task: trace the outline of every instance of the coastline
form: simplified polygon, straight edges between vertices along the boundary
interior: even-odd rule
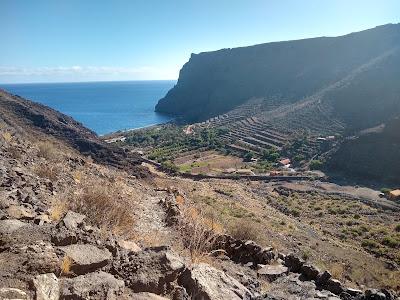
[[[107,133],[102,135],[98,135],[99,138],[103,140],[106,139],[113,138],[116,136],[135,131],[142,130],[147,130],[165,125],[172,124],[176,124],[176,119],[173,119],[169,121],[164,123],[160,123],[152,124],[140,127],[122,130],[120,130],[113,132]]]

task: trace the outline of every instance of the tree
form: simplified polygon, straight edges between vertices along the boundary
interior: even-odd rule
[[[250,160],[254,157],[254,153],[252,152],[248,152],[244,155],[243,159],[244,157],[244,160],[248,162],[248,161],[252,161]]]
[[[177,173],[179,169],[172,161],[167,160],[167,161],[162,162],[161,165],[163,168],[167,169],[173,173]]]
[[[310,169],[313,170],[319,170],[321,169],[323,165],[322,161],[318,160],[311,160],[310,163]]]

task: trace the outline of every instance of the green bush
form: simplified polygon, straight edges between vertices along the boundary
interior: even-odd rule
[[[310,169],[313,170],[320,170],[322,168],[323,164],[323,162],[319,160],[311,160],[310,165]]]
[[[364,240],[363,240],[361,244],[363,246],[361,247],[368,248],[377,248],[378,246],[378,245],[375,241],[367,239],[366,239]]]
[[[248,152],[244,155],[243,159],[248,162],[252,160],[251,159],[254,157],[254,153],[252,152]]]
[[[382,245],[383,244],[392,248],[396,248],[400,245],[400,241],[399,241],[394,238],[390,236],[386,236],[382,241]]]
[[[164,169],[165,168],[174,173],[177,173],[179,169],[173,162],[169,161],[165,161],[161,163],[161,165]]]
[[[291,212],[291,214],[295,217],[299,217],[300,215],[300,211],[296,209],[292,209]]]
[[[386,188],[381,188],[381,190],[380,191],[385,194],[389,193],[391,190],[392,189]]]

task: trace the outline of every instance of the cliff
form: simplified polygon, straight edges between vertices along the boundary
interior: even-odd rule
[[[282,103],[293,103],[313,94],[347,76],[356,69],[400,46],[400,24],[389,24],[367,30],[338,37],[324,37],[292,41],[268,43],[259,45],[194,54],[181,70],[177,84],[157,104],[156,111],[182,116],[188,121],[199,121],[226,112],[252,98],[263,98],[267,103],[271,99],[278,99]],[[339,105],[339,112],[346,117],[347,113],[345,106],[342,101]],[[387,93],[383,90],[379,93],[379,98],[392,97],[393,93]],[[391,73],[387,79],[398,83],[398,79]],[[376,100],[376,94],[370,96],[369,102]],[[368,81],[377,85],[382,84],[378,77],[378,81]],[[398,60],[391,64],[398,66]],[[344,102],[353,99],[345,98]]]

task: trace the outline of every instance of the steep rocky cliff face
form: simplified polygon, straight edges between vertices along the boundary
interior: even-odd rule
[[[400,24],[393,25],[389,24],[360,32],[338,37],[324,37],[294,41],[270,43],[241,48],[223,49],[218,51],[194,54],[181,70],[178,82],[156,106],[156,111],[183,116],[187,121],[198,121],[227,111],[252,98],[261,97],[267,101],[279,99],[282,103],[292,103],[314,94],[326,87],[344,78],[356,69],[395,49],[400,46]],[[377,86],[377,94],[366,93],[352,101],[351,93],[338,95],[338,113],[346,118],[349,114],[348,103],[352,105],[362,105],[395,97],[392,89],[387,93],[382,82],[392,82],[398,86],[399,80],[398,71],[382,74],[378,68],[376,73],[365,79],[369,85]],[[387,63],[394,68],[399,66],[398,57]],[[385,110],[391,110],[390,104]],[[330,98],[335,100],[336,96]]]

